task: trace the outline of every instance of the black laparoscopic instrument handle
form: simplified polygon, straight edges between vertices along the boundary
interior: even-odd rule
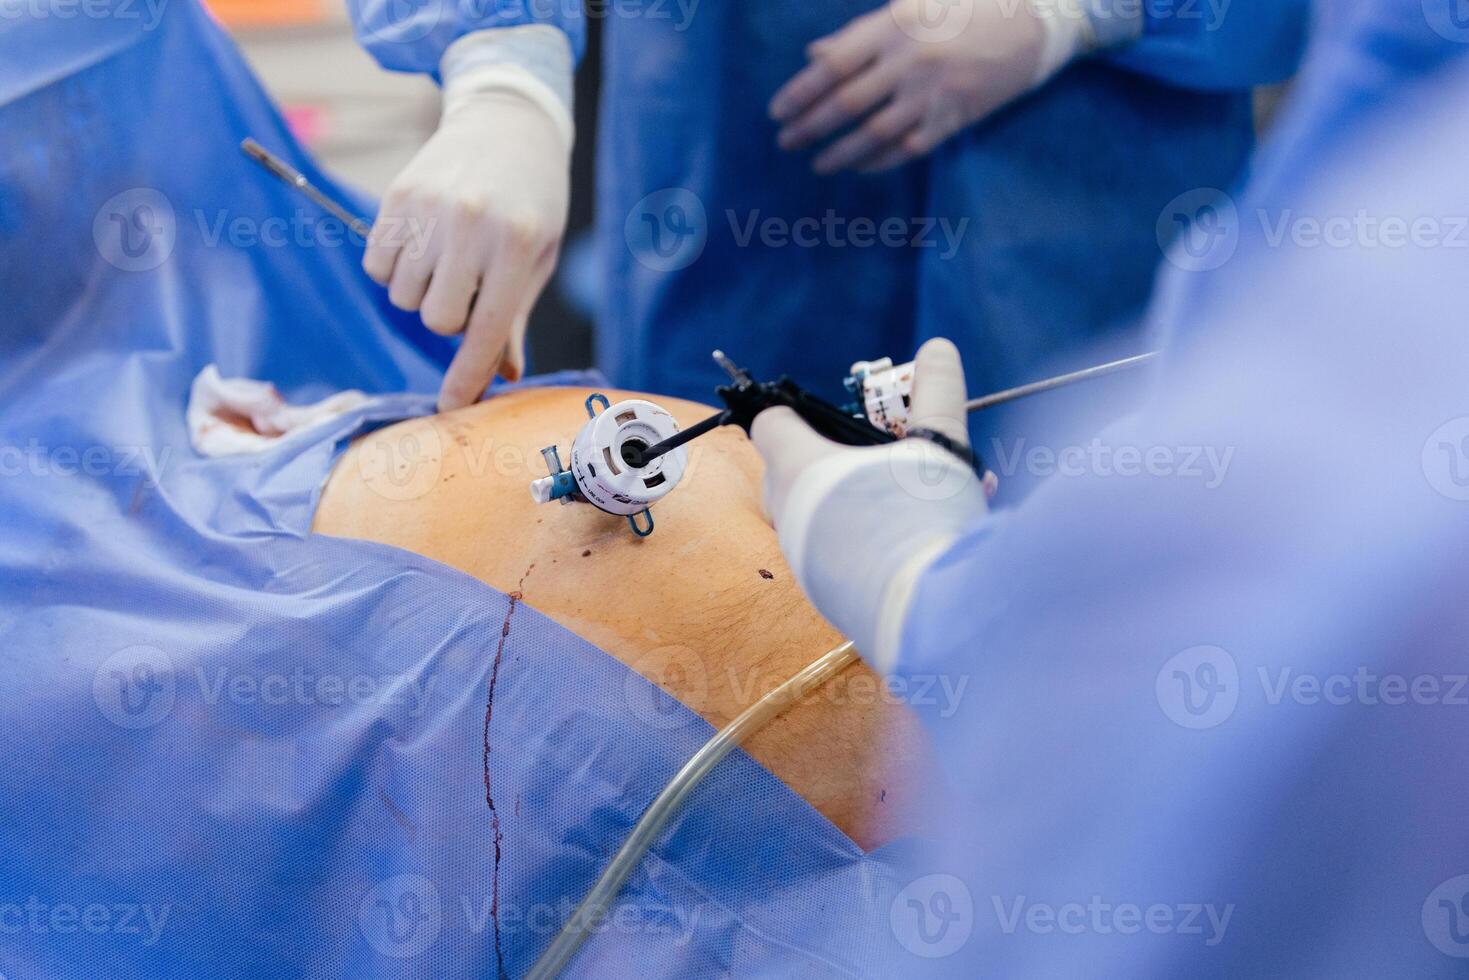
[[[731,377],[731,383],[716,390],[728,406],[725,410],[647,449],[628,462],[638,468],[714,429],[736,423],[749,433],[755,417],[769,407],[790,406],[818,433],[838,443],[855,446],[881,445],[898,441],[892,434],[869,423],[863,416],[846,411],[806,391],[786,376],[773,383],[755,381],[748,371],[738,367],[718,350],[713,357]],[[964,409],[972,412],[1015,401],[1036,394],[1136,368],[1154,361],[1161,355],[1154,351],[969,400]],[[984,464],[968,449],[931,430],[915,429],[908,434],[926,438],[971,461],[980,472]]]
[[[731,383],[715,389],[728,408],[665,440],[649,447],[628,463],[641,467],[715,429],[727,425],[739,425],[748,435],[757,415],[769,408],[782,406],[791,408],[819,434],[841,444],[855,446],[873,446],[897,442],[896,436],[810,393],[785,376],[774,382],[758,382],[744,369],[738,367],[717,350],[713,356],[731,377]]]

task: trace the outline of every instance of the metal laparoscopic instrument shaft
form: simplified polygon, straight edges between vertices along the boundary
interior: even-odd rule
[[[362,218],[355,215],[339,202],[326,195],[303,175],[281,159],[267,150],[252,138],[246,138],[241,145],[242,151],[279,179],[294,188],[341,221],[353,232],[365,239],[371,230],[370,224]]]
[[[966,412],[974,412],[1077,383],[1100,378],[1148,363],[1160,356],[1160,352],[1155,351],[1138,355],[1001,391],[973,399],[966,403]]]

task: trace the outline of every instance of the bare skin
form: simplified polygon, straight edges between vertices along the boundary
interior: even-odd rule
[[[760,504],[762,462],[741,431],[715,432],[691,446],[689,470],[682,485],[653,509],[658,530],[646,540],[633,537],[626,520],[585,505],[534,504],[527,489],[531,480],[545,474],[539,449],[555,443],[565,453],[585,418],[587,389],[527,389],[444,415],[404,422],[361,438],[345,453],[323,491],[314,531],[397,546],[452,566],[524,601],[642,674],[718,728],[843,640],[805,600],[784,561]],[[746,750],[864,848],[869,849],[915,829],[923,786],[932,786],[928,748],[915,718],[893,699],[865,665],[857,663],[746,743]],[[712,410],[690,402],[652,397],[687,427]],[[613,403],[635,394],[607,392]]]

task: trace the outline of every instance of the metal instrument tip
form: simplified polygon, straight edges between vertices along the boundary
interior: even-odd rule
[[[712,355],[717,364],[725,371],[732,381],[738,382],[741,380],[744,373],[732,360],[728,358],[722,350],[715,350]]]

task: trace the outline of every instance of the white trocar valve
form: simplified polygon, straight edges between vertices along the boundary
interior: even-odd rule
[[[570,468],[563,468],[556,446],[541,450],[551,474],[531,483],[531,493],[536,502],[583,500],[608,513],[627,517],[635,533],[642,537],[652,533],[654,525],[649,508],[673,490],[682,479],[687,465],[687,450],[681,447],[669,452],[640,467],[631,464],[642,451],[677,434],[680,426],[668,411],[651,402],[634,398],[611,405],[603,394],[594,394],[586,401],[590,419],[574,439],[570,453]]]

